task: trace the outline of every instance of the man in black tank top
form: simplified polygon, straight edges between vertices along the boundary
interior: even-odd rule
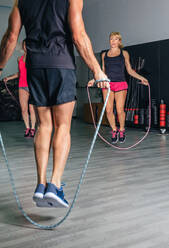
[[[9,26],[2,40],[0,48],[0,76],[5,65],[12,54],[15,48],[20,31],[23,25],[25,27],[26,35],[27,57],[27,73],[31,99],[32,103],[36,106],[40,122],[35,139],[35,154],[37,165],[37,176],[38,180],[36,189],[33,198],[37,206],[56,207],[60,206],[65,207],[70,206],[64,197],[63,190],[61,186],[61,179],[70,149],[70,129],[72,114],[74,108],[76,95],[75,85],[76,85],[74,56],[73,51],[73,42],[81,56],[93,73],[95,80],[103,79],[107,79],[107,77],[100,67],[94,55],[91,43],[86,33],[82,16],[83,0],[16,0],[12,11],[9,18]],[[53,171],[51,180],[46,189],[46,171],[51,143],[53,147]],[[97,87],[109,87],[109,84],[105,82],[100,82]],[[51,137],[53,128],[55,129],[53,139]]]

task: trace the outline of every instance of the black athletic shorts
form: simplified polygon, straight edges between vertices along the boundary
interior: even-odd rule
[[[43,68],[38,69],[32,68],[27,68],[27,79],[30,92],[30,103],[36,106],[52,106],[61,104],[74,101],[76,100],[76,77],[75,70],[70,69],[52,68],[45,69]]]

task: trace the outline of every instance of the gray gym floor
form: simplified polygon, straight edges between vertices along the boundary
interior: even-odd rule
[[[62,225],[53,230],[41,230],[27,222],[18,209],[13,195],[5,162],[0,148],[0,248],[84,248],[169,248],[169,242],[169,142],[168,135],[161,135],[156,132],[152,132],[139,146],[129,151],[121,151],[115,150],[104,143],[98,138],[88,167],[84,182],[81,187],[79,196],[70,216]],[[33,140],[23,138],[23,131],[24,127],[22,122],[0,122],[0,129],[5,145],[8,158],[15,180],[17,192],[24,209],[33,220],[41,224],[48,225],[58,222],[66,213],[66,209],[53,209],[37,208],[33,202],[32,197],[36,184],[36,169],[33,152]],[[67,200],[71,203],[75,192],[94,132],[93,126],[74,119],[72,125],[72,147],[63,178],[67,185],[64,189]],[[145,134],[142,130],[136,129],[128,129],[126,143],[120,146],[127,146],[133,144]],[[110,129],[102,126],[101,131],[108,138],[110,134]],[[50,179],[52,164],[52,155],[50,156],[48,170],[48,178]]]

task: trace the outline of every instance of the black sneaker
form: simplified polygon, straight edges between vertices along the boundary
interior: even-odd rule
[[[24,133],[24,137],[29,137],[30,132],[30,128],[26,128],[25,132]]]
[[[34,138],[35,134],[35,129],[30,129],[29,133],[29,137]]]
[[[120,143],[124,143],[126,138],[125,135],[125,130],[121,131],[119,129],[119,141]]]
[[[118,141],[118,131],[113,131],[112,129],[112,138],[111,139],[113,144],[117,143]]]

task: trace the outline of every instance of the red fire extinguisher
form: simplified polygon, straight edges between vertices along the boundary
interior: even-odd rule
[[[134,119],[134,124],[137,125],[139,124],[139,114],[138,113],[139,111],[137,107],[136,109],[133,110],[135,110]]]
[[[164,134],[166,131],[166,104],[165,104],[163,99],[161,99],[160,107],[159,118],[159,122],[160,130],[161,134]]]

